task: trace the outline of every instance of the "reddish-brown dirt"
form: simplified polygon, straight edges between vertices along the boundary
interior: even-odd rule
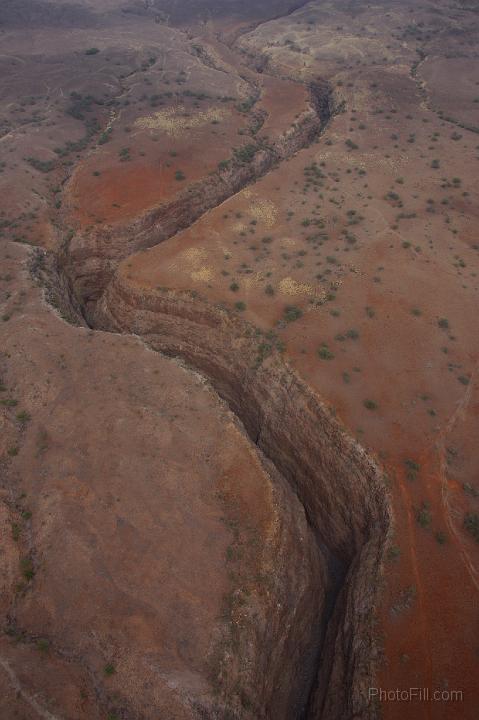
[[[2,592],[3,630],[0,673],[2,717],[49,717],[104,718],[110,715],[150,713],[150,708],[173,717],[194,717],[194,707],[220,712],[222,695],[210,689],[225,674],[236,687],[228,686],[228,705],[236,693],[252,694],[251,702],[256,708],[255,692],[245,679],[258,659],[251,656],[248,667],[229,668],[228,647],[250,643],[265,620],[264,633],[272,630],[271,601],[279,612],[276,636],[286,624],[278,591],[284,580],[284,599],[291,593],[310,599],[320,612],[322,588],[317,579],[322,570],[302,508],[292,494],[277,481],[238,423],[201,378],[145,348],[139,341],[68,326],[41,301],[41,290],[31,286],[25,266],[26,253],[18,246],[2,256],[2,265],[16,287],[11,319],[2,326],[2,480]],[[254,597],[255,625],[248,618],[250,597]],[[289,571],[289,559],[298,547],[294,573]],[[303,634],[303,652],[309,652],[310,633]]]
[[[136,131],[129,133],[128,144],[134,147],[132,159],[122,163],[120,152],[124,146],[114,141],[108,145],[108,150],[92,155],[73,176],[69,188],[69,201],[74,207],[73,217],[78,220],[81,226],[88,226],[94,223],[115,222],[128,219],[160,203],[171,199],[191,183],[195,183],[217,169],[218,163],[229,156],[232,144],[236,141],[238,129],[245,125],[241,114],[233,110],[234,117],[230,117],[231,110],[228,109],[227,131],[222,130],[223,120],[217,126],[206,120],[200,127],[183,131],[178,135],[162,137],[160,141],[153,142],[156,130]],[[175,113],[181,115],[184,110],[183,106]],[[155,110],[149,109],[150,114],[154,117]],[[195,110],[191,108],[191,115],[195,118]],[[183,174],[177,178],[177,172]]]
[[[265,330],[276,327],[289,303],[305,314],[278,331],[300,373],[332,404],[338,414],[384,462],[391,481],[396,516],[394,545],[385,577],[387,582],[382,615],[385,661],[379,684],[384,687],[459,688],[463,693],[463,703],[413,704],[407,707],[411,717],[472,717],[478,651],[470,629],[476,625],[475,596],[477,589],[474,541],[465,535],[461,521],[471,504],[448,465],[449,434],[461,418],[460,436],[465,449],[460,461],[472,470],[463,482],[474,483],[470,455],[477,428],[474,398],[475,369],[479,356],[476,333],[471,331],[478,295],[474,272],[467,281],[457,262],[456,240],[444,238],[444,215],[426,214],[424,210],[446,197],[459,229],[461,246],[474,267],[474,240],[470,219],[475,214],[466,160],[474,147],[474,135],[463,136],[448,156],[451,140],[437,141],[449,129],[424,106],[413,80],[402,73],[383,77],[389,101],[396,108],[386,123],[370,118],[365,100],[353,98],[355,120],[371,127],[358,134],[359,151],[335,149],[347,130],[347,117],[335,120],[317,151],[303,151],[295,159],[205,217],[190,230],[151,251],[125,261],[126,280],[145,289],[161,287],[195,291],[212,302],[245,303],[244,317]],[[328,244],[333,250],[336,231],[349,228],[360,237],[358,249],[352,244],[349,257],[332,262],[332,283],[317,282],[304,238],[312,234],[296,218],[311,217],[311,200],[296,200],[303,171],[313,160],[323,167],[327,183],[339,179],[339,206],[354,212],[342,222],[321,203],[318,214],[329,235]],[[415,134],[416,144],[435,136],[434,157],[447,158],[447,177],[461,177],[459,185],[439,183],[407,139],[407,124]],[[396,196],[384,197],[392,180],[391,194],[411,185],[412,208],[406,208],[405,219],[394,222]],[[396,131],[403,144],[381,156],[378,144]],[[383,711],[387,717],[401,717],[402,704],[386,703]],[[333,361],[320,361],[317,354],[323,342],[336,354]],[[452,637],[462,660],[451,664]],[[416,103],[421,117],[405,118]],[[378,409],[368,411],[362,402],[370,399]],[[446,316],[450,330],[440,328],[439,319]],[[425,237],[429,247],[414,249]],[[338,332],[346,334],[340,344],[335,338]],[[364,216],[356,228],[354,214]],[[361,82],[361,71],[356,71],[356,84]],[[356,169],[365,170],[362,183]],[[445,355],[440,349],[452,341]],[[348,340],[347,328],[356,330]],[[269,284],[274,295],[264,293]]]
[[[93,33],[71,30],[74,59],[62,60],[64,78],[55,77],[55,133],[35,117],[23,126],[12,109],[16,78],[33,72],[17,68],[4,84],[3,145],[11,187],[5,193],[3,280],[4,386],[20,407],[3,405],[3,516],[6,636],[0,643],[5,717],[140,717],[154,711],[179,719],[230,711],[237,718],[300,718],[315,659],[305,680],[287,654],[310,649],[312,617],[324,611],[331,570],[306,523],[302,506],[285,480],[282,444],[263,458],[261,424],[255,437],[255,409],[231,405],[250,435],[217,395],[257,392],[269,412],[281,362],[318,398],[383,469],[394,516],[385,556],[350,584],[350,604],[336,592],[336,611],[320,655],[337,661],[327,679],[321,669],[305,717],[343,720],[346,706],[332,700],[342,686],[353,717],[422,720],[473,720],[477,715],[478,545],[465,520],[479,513],[477,470],[479,334],[478,330],[477,151],[477,11],[468,4],[393,3],[387,7],[313,2],[291,14],[272,8],[268,22],[248,8],[216,18],[215,12],[175,18],[182,29],[129,13]],[[94,108],[100,129],[113,128],[105,143],[87,145],[58,160],[54,147],[83,137],[60,92],[81,55],[81,93],[88,93],[88,66],[82,48],[99,46],[92,74],[113,105]],[[214,203],[215,183],[200,218],[184,230],[192,196],[228,161],[226,180],[249,164],[248,146],[266,147],[276,142],[277,161],[264,176]],[[50,275],[48,294],[68,320],[79,315],[84,277],[92,276],[87,316],[92,325],[125,335],[69,326],[52,311],[28,278],[24,252],[13,239],[57,250],[59,275]],[[325,78],[333,89],[335,113],[322,134],[293,154],[286,149],[300,117],[311,112],[309,83]],[[301,406],[267,420],[299,440],[290,455],[304,455],[315,430],[303,425]],[[345,657],[363,646],[361,602],[375,617],[367,668],[347,675]],[[422,688],[446,693],[438,700],[376,700],[369,687],[387,690]],[[351,524],[364,512],[359,462],[351,478]],[[338,486],[336,502],[325,492],[324,499],[339,527],[348,513]],[[155,348],[187,360],[192,371],[147,349],[131,332]],[[11,29],[5,47],[22,58],[30,53]],[[366,589],[382,566],[380,607]],[[25,159],[41,148],[40,159],[57,163],[46,173]],[[121,68],[103,77],[105,50]],[[274,699],[273,683],[283,676],[284,695]],[[43,47],[49,31],[40,30],[34,48]],[[250,352],[245,336],[263,340]],[[132,31],[145,40],[130,45]]]

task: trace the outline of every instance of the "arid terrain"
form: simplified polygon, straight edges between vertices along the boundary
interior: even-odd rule
[[[476,0],[311,0],[163,0],[1,0],[0,22],[0,719],[13,720],[476,720],[479,706],[479,6]]]

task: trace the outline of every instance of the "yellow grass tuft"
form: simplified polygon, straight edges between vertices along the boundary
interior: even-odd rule
[[[259,199],[251,205],[249,211],[256,220],[264,223],[267,227],[271,227],[275,224],[278,211],[276,206],[271,200]]]
[[[190,276],[193,281],[198,282],[203,282],[207,283],[211,281],[214,277],[214,273],[211,267],[203,266],[199,270],[192,272]]]
[[[155,113],[151,115],[138,118],[134,125],[142,129],[161,130],[171,137],[177,137],[183,134],[188,130],[204,125],[213,121],[220,121],[230,114],[227,109],[212,108],[192,114],[186,115],[185,106],[180,106],[173,108],[169,108]]]
[[[279,284],[279,290],[281,294],[292,296],[303,295],[314,296],[316,292],[313,286],[309,284],[305,283],[300,283],[296,281],[290,277],[288,277],[281,280]]]

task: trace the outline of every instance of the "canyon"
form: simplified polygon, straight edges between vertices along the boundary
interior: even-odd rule
[[[449,620],[456,611],[473,627],[476,549],[461,526],[462,512],[474,524],[474,397],[477,333],[468,333],[476,300],[476,274],[464,275],[477,261],[471,223],[475,213],[469,177],[436,180],[435,165],[451,161],[450,177],[474,151],[474,113],[451,119],[435,106],[445,97],[430,89],[448,66],[450,52],[472,45],[477,29],[475,14],[458,2],[453,21],[424,5],[419,26],[407,24],[411,5],[394,2],[390,11],[330,3],[246,5],[139,3],[121,7],[113,0],[100,9],[90,3],[50,5],[47,13],[6,6],[2,23],[8,63],[3,97],[29,96],[37,72],[50,90],[29,122],[18,121],[8,103],[2,123],[8,182],[4,193],[2,267],[5,306],[2,359],[2,612],[5,635],[0,641],[1,711],[8,718],[243,718],[330,720],[402,716],[400,704],[379,704],[370,688],[412,685],[462,688],[464,703],[410,706],[411,718],[474,717],[474,645]],[[431,143],[436,157],[413,186],[412,207],[401,212],[404,177],[414,160],[399,143]],[[446,647],[432,656],[434,601],[445,617],[440,631],[463,656],[453,670]],[[428,315],[422,334],[406,339],[402,309],[419,287],[423,295],[413,316]],[[444,237],[450,223],[462,246],[454,275],[432,239]],[[449,343],[449,371],[459,376],[452,392],[429,354],[438,342]],[[411,386],[436,408],[412,425]],[[46,63],[37,61],[57,24],[69,28]],[[414,369],[395,347],[413,343]],[[463,587],[441,593],[443,571]],[[442,146],[443,125],[461,138]],[[461,92],[467,108],[473,84],[465,78]],[[382,101],[392,106],[383,129],[384,110],[370,109]],[[418,389],[432,367],[431,392]],[[443,544],[448,563],[444,571],[436,554]],[[444,187],[449,194],[441,212],[436,211]],[[412,254],[413,271],[403,263],[405,252]],[[359,403],[356,376],[364,370]],[[447,298],[447,320],[437,305]],[[434,427],[437,412],[450,420]],[[351,328],[336,332],[344,316]],[[405,122],[415,129],[403,138]]]

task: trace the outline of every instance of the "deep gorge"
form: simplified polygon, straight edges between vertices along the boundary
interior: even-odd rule
[[[273,146],[259,147],[252,162],[236,166],[190,189],[175,201],[156,208],[125,227],[108,227],[71,237],[56,256],[51,256],[51,296],[67,318],[77,317],[93,329],[140,336],[155,351],[182,360],[187,366],[203,375],[240,421],[250,439],[284,479],[303,506],[328,574],[323,615],[311,632],[311,653],[302,686],[290,690],[301,697],[294,710],[297,720],[343,720],[350,717],[373,718],[376,710],[369,708],[367,690],[375,671],[377,651],[374,636],[374,617],[380,585],[381,567],[391,522],[387,493],[380,468],[341,426],[318,396],[302,381],[273,346],[264,354],[261,337],[246,323],[225,310],[171,290],[144,292],[126,278],[118,264],[132,254],[169,239],[211,209],[317,138],[334,113],[335,107],[331,88],[320,81],[311,87],[311,110]],[[268,688],[272,698],[264,698],[264,717],[278,717],[278,709],[271,705],[275,687]],[[268,687],[267,677],[259,684]]]

